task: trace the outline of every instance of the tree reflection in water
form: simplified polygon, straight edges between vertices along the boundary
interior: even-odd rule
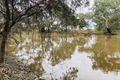
[[[112,36],[105,36],[105,38],[99,40],[104,41],[101,43],[96,43],[93,47],[94,54],[92,58],[93,62],[93,69],[100,69],[105,72],[111,72],[111,71],[115,72],[119,72],[120,70],[120,47],[119,42],[120,38],[115,36],[111,37]],[[99,46],[99,49],[96,48]]]
[[[91,47],[93,48],[85,48],[83,47],[79,50],[83,51],[94,52],[94,54],[91,54],[93,55],[89,57],[92,59],[93,63],[93,69],[100,69],[104,72],[111,72],[111,71],[115,72],[119,72],[120,70],[120,49],[119,40],[120,40],[119,36],[98,36],[97,38],[97,42]]]
[[[46,79],[61,79],[65,80],[72,79],[83,79],[87,80],[92,79],[92,80],[101,79],[101,76],[98,76],[100,75],[104,75],[102,76],[105,77],[105,74],[101,72],[102,71],[107,73],[108,75],[109,73],[107,72],[118,72],[119,74],[120,68],[120,47],[119,43],[120,37],[118,36],[96,36],[92,35],[86,36],[74,36],[63,34],[37,34],[35,37],[34,34],[30,34],[26,36],[25,37],[25,33],[23,36],[23,40],[17,47],[13,53],[15,53],[16,57],[24,63],[33,70],[37,74],[41,77],[42,77]],[[107,79],[112,79],[115,78],[117,80],[120,75],[116,76],[112,75],[111,78],[106,78]],[[102,70],[100,71],[98,73],[97,71],[98,70]],[[91,77],[89,76],[94,76],[93,75],[97,77]],[[13,44],[12,42],[11,46]],[[97,75],[95,74],[100,74],[98,75]],[[105,78],[104,79],[101,80],[104,80]]]

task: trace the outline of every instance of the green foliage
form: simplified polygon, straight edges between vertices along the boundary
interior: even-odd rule
[[[95,13],[94,11],[94,19],[97,24],[98,29],[100,30],[104,28],[105,26],[106,28],[106,21],[108,21],[108,23],[107,23],[110,28],[114,29],[118,29],[120,26],[119,19],[120,21],[119,15],[120,17],[120,11],[119,13],[120,9],[119,10],[120,6],[119,8],[120,4],[120,1],[118,0],[96,0],[96,1],[94,9]]]
[[[87,19],[91,18],[91,15],[87,14],[83,14],[81,13],[79,17],[80,18],[79,21],[79,27],[82,28],[86,26],[87,25],[89,24],[84,20]]]

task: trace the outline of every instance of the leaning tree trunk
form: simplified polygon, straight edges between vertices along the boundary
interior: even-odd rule
[[[112,33],[112,31],[109,24],[108,19],[102,15],[101,17],[105,20],[105,30],[104,34],[108,34],[111,35]]]
[[[112,31],[108,23],[108,20],[106,20],[105,25],[106,30],[105,30],[107,34],[112,34]]]

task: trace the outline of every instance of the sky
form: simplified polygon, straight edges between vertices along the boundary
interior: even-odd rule
[[[85,7],[84,6],[84,5],[78,8],[77,8],[76,12],[77,14],[84,13],[92,12],[92,9],[95,3],[95,0],[89,0],[90,4],[89,2],[89,6]],[[88,28],[91,29],[95,29],[96,23],[94,22],[90,19],[88,20],[89,19],[85,20],[88,22],[88,26],[83,28],[86,29]]]
[[[95,1],[96,0],[89,0],[90,4],[88,5],[90,6],[84,7],[84,5],[78,8],[77,8],[76,12],[77,14],[81,13],[85,13],[92,12],[92,10],[91,10],[94,5]]]
[[[89,4],[86,8],[85,5],[82,5],[75,10],[76,14],[85,13],[91,12],[92,10],[90,9],[94,6],[95,0],[88,0],[89,2]],[[72,2],[71,4],[71,0],[66,0],[67,5],[71,8],[73,8],[73,6],[71,6]],[[83,2],[85,1],[83,0],[82,0]]]

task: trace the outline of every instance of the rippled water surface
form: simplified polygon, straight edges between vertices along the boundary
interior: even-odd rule
[[[17,35],[15,35],[16,40],[20,41],[17,43],[15,43],[16,41],[12,39],[9,42],[8,51],[9,51],[14,55],[21,61],[29,67],[30,67],[31,70],[36,71],[34,72],[40,76],[38,77],[48,80],[120,80],[120,35],[110,36],[97,35],[99,36],[93,35],[77,35],[57,34],[37,34],[37,35],[34,33],[30,34],[22,34],[21,36]]]

